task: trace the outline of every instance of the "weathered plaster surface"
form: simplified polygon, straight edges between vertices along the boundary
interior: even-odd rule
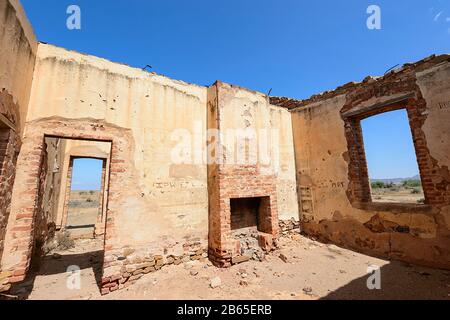
[[[4,240],[6,233],[6,226],[9,218],[13,184],[15,178],[17,155],[20,149],[21,138],[29,100],[33,71],[37,48],[37,43],[30,25],[27,20],[19,2],[15,0],[0,1],[0,127],[6,127],[4,134],[8,136],[6,143],[6,149],[0,174],[0,258],[4,249]],[[7,288],[4,284],[4,277],[0,277],[0,291]]]
[[[135,146],[127,161],[135,167],[137,187],[132,197],[124,197],[125,210],[133,216],[124,217],[117,235],[127,244],[139,245],[158,238],[163,231],[138,204],[144,200],[160,218],[173,228],[172,236],[183,236],[190,233],[205,235],[207,231],[207,207],[206,166],[202,163],[190,165],[176,165],[171,162],[171,151],[178,142],[171,139],[172,133],[179,129],[186,129],[188,133],[200,135],[200,141],[205,133],[206,113],[205,106],[206,88],[188,84],[152,74],[97,58],[46,45],[40,45],[32,93],[33,109],[29,112],[27,122],[44,117],[57,116],[72,119],[88,117],[116,125],[131,132]],[[203,144],[194,144],[192,148],[203,150]],[[199,133],[194,132],[195,128],[199,128]]]
[[[18,0],[9,0],[0,2],[0,91],[11,96],[13,104],[16,104],[17,119],[14,119],[14,123],[17,127],[18,132],[22,131],[27,112],[35,60],[38,45],[31,27]]]
[[[297,102],[301,106],[292,109],[292,117],[302,229],[306,233],[357,250],[376,255],[409,261],[427,265],[448,268],[450,264],[448,217],[450,200],[448,196],[449,186],[448,168],[450,151],[449,147],[450,97],[450,63],[443,58],[436,58],[427,64],[423,62],[418,64],[416,73],[407,69],[397,76],[405,85],[395,90],[404,91],[397,94],[389,92],[394,86],[395,78],[391,79],[387,76],[386,82],[392,81],[383,88],[384,79],[368,80],[378,89],[361,93],[367,84],[353,84],[347,89],[338,89],[336,94],[325,93],[322,99],[314,97],[311,102]],[[426,116],[426,120],[416,134],[418,137],[423,132],[426,138],[426,149],[432,160],[433,168],[421,171],[427,188],[432,188],[429,206],[375,205],[353,202],[349,194],[349,164],[348,145],[342,111],[349,101],[360,94],[362,98],[346,113],[364,111],[370,106],[383,104],[416,90],[412,76],[417,78],[417,84],[420,89],[417,102],[423,94],[426,108],[420,116]],[[423,167],[431,164],[425,159],[419,159]],[[416,148],[424,148],[421,142]],[[420,121],[414,118],[410,121]]]
[[[221,134],[214,139],[215,151],[207,154],[211,164],[208,169],[208,187],[210,199],[209,214],[209,249],[210,257],[217,266],[229,266],[235,257],[240,255],[241,250],[237,240],[233,236],[231,230],[231,199],[263,197],[260,207],[264,207],[264,226],[257,226],[266,231],[259,235],[259,243],[265,243],[267,238],[270,244],[272,237],[277,237],[279,229],[278,224],[279,212],[283,212],[282,216],[287,219],[298,218],[297,209],[293,153],[292,135],[286,132],[290,127],[290,114],[285,110],[270,105],[268,98],[262,94],[217,81],[208,91],[208,128],[217,130]],[[280,194],[281,200],[277,200]]]

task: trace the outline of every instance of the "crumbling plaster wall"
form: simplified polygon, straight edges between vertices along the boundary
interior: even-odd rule
[[[172,132],[183,127],[193,134],[196,126],[200,128],[200,140],[205,131],[206,115],[206,88],[172,80],[123,65],[40,43],[32,91],[31,104],[33,108],[28,112],[27,123],[43,118],[60,117],[68,120],[85,118],[93,119],[122,128],[124,132],[130,131],[134,144],[128,146],[128,157],[124,160],[134,168],[136,175],[133,188],[121,191],[122,207],[116,219],[115,241],[118,247],[130,245],[137,247],[167,236],[180,239],[185,236],[192,235],[206,238],[207,230],[207,207],[206,164],[175,165],[171,159],[171,151],[179,141],[172,141]]]
[[[7,221],[9,217],[13,184],[15,179],[16,163],[21,144],[21,134],[23,130],[29,99],[37,47],[37,43],[31,27],[18,0],[1,0],[0,5],[0,121],[10,129],[6,153],[0,176],[0,272],[1,270],[1,257],[3,252]],[[0,273],[0,291],[6,288],[2,285],[4,276]]]
[[[449,142],[450,104],[450,64],[447,56],[427,59],[414,65],[406,65],[399,73],[394,72],[378,79],[369,78],[360,84],[352,84],[299,103],[297,108],[292,109],[292,116],[302,230],[307,234],[357,250],[374,255],[407,261],[435,267],[450,268],[450,227],[449,223],[450,187],[449,164],[450,146]],[[428,205],[398,205],[359,203],[352,199],[352,191],[349,178],[349,146],[346,137],[346,127],[342,114],[343,110],[350,112],[364,106],[376,105],[397,96],[412,92],[414,96],[407,101],[412,105],[409,111],[411,123],[415,125],[416,149],[430,154],[418,160],[421,168],[422,180],[430,196],[427,200]],[[427,139],[421,141],[422,132]]]
[[[213,138],[209,137],[215,146],[214,152],[208,153],[210,164],[208,170],[208,187],[210,192],[209,233],[209,257],[217,266],[227,266],[239,260],[241,251],[237,240],[232,236],[230,220],[231,216],[230,199],[237,198],[268,197],[267,209],[269,209],[264,222],[268,236],[277,236],[279,230],[278,219],[298,219],[294,157],[290,115],[287,111],[277,106],[271,106],[268,97],[263,94],[217,81],[208,91],[208,128],[217,130],[221,134]]]
[[[259,172],[263,176],[274,177],[277,197],[278,216],[280,220],[287,220],[293,218],[298,219],[298,212],[293,141],[291,116],[289,112],[283,108],[271,105],[265,94],[219,82],[216,85],[221,95],[220,104],[220,131],[223,137],[221,143],[224,147],[225,159],[234,158],[234,164],[228,165],[226,159],[222,168],[225,175],[229,169],[232,176],[233,170],[240,166],[238,152],[250,157],[253,153],[253,158],[256,162]],[[245,137],[245,129],[256,133],[256,141],[247,143],[246,150],[242,150],[243,144],[238,144],[239,136],[239,129]],[[237,133],[234,140],[227,139],[227,130]],[[253,165],[249,157],[243,161],[248,161],[245,165]],[[250,143],[254,145],[254,149],[250,148]]]
[[[30,246],[36,226],[34,202],[41,198],[37,179],[41,173],[44,135],[49,135],[64,138],[85,139],[112,143],[111,156],[104,268],[105,275],[116,274],[121,265],[130,262],[122,260],[124,248],[132,248],[136,256],[161,253],[175,246],[181,246],[192,239],[196,242],[207,242],[208,224],[208,197],[206,181],[206,163],[176,164],[171,160],[171,150],[181,142],[173,138],[172,132],[181,128],[192,134],[192,152],[202,153],[206,139],[206,88],[173,80],[126,66],[44,44],[39,44],[30,104],[23,141],[23,147],[18,159],[17,182],[14,187],[12,208],[8,226],[5,250],[3,257],[5,269],[12,272],[11,282],[21,281],[28,270],[30,258]]]
[[[31,26],[27,19],[19,0],[3,0],[0,4],[0,101],[2,106],[1,110],[2,114],[6,111],[5,116],[16,126],[17,132],[22,133],[27,112],[36,54],[38,45]]]

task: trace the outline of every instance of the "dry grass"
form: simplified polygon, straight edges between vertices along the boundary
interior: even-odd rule
[[[378,188],[372,189],[372,200],[375,202],[401,203],[415,203],[413,204],[423,203],[424,199],[424,195],[422,187],[408,188],[396,186],[392,188]]]

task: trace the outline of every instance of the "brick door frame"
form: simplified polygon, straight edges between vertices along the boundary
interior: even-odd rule
[[[30,266],[32,251],[34,245],[35,221],[36,221],[39,184],[39,177],[42,167],[42,157],[45,152],[45,137],[50,137],[107,142],[111,143],[110,161],[108,186],[109,194],[106,206],[104,252],[105,257],[115,249],[113,241],[114,235],[114,219],[116,210],[121,206],[116,197],[110,195],[120,193],[121,183],[125,178],[130,165],[125,160],[129,157],[134,145],[131,130],[118,127],[98,120],[88,119],[79,119],[75,120],[56,117],[32,121],[27,124],[26,132],[17,164],[17,173],[13,191],[13,198],[11,212],[8,223],[5,245],[2,262],[2,270],[11,272],[8,283],[15,283],[23,281],[26,277]],[[104,263],[103,270],[107,267]]]

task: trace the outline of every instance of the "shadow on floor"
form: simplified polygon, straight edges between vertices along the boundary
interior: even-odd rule
[[[379,269],[381,289],[368,289],[367,283],[370,276],[370,282],[374,283],[373,273],[363,277],[354,280],[342,287],[330,293],[320,300],[424,300],[450,300],[450,272],[445,270],[433,269],[415,266],[396,261],[393,261]]]
[[[75,254],[48,255],[40,259],[38,263],[34,262],[27,277],[23,282],[13,285],[10,291],[12,295],[17,295],[21,299],[27,299],[33,290],[36,277],[42,275],[67,274],[68,267],[73,266],[77,266],[82,270],[92,268],[95,276],[96,283],[100,291],[101,284],[102,270],[104,254],[103,249],[98,251],[86,252],[85,253]]]

